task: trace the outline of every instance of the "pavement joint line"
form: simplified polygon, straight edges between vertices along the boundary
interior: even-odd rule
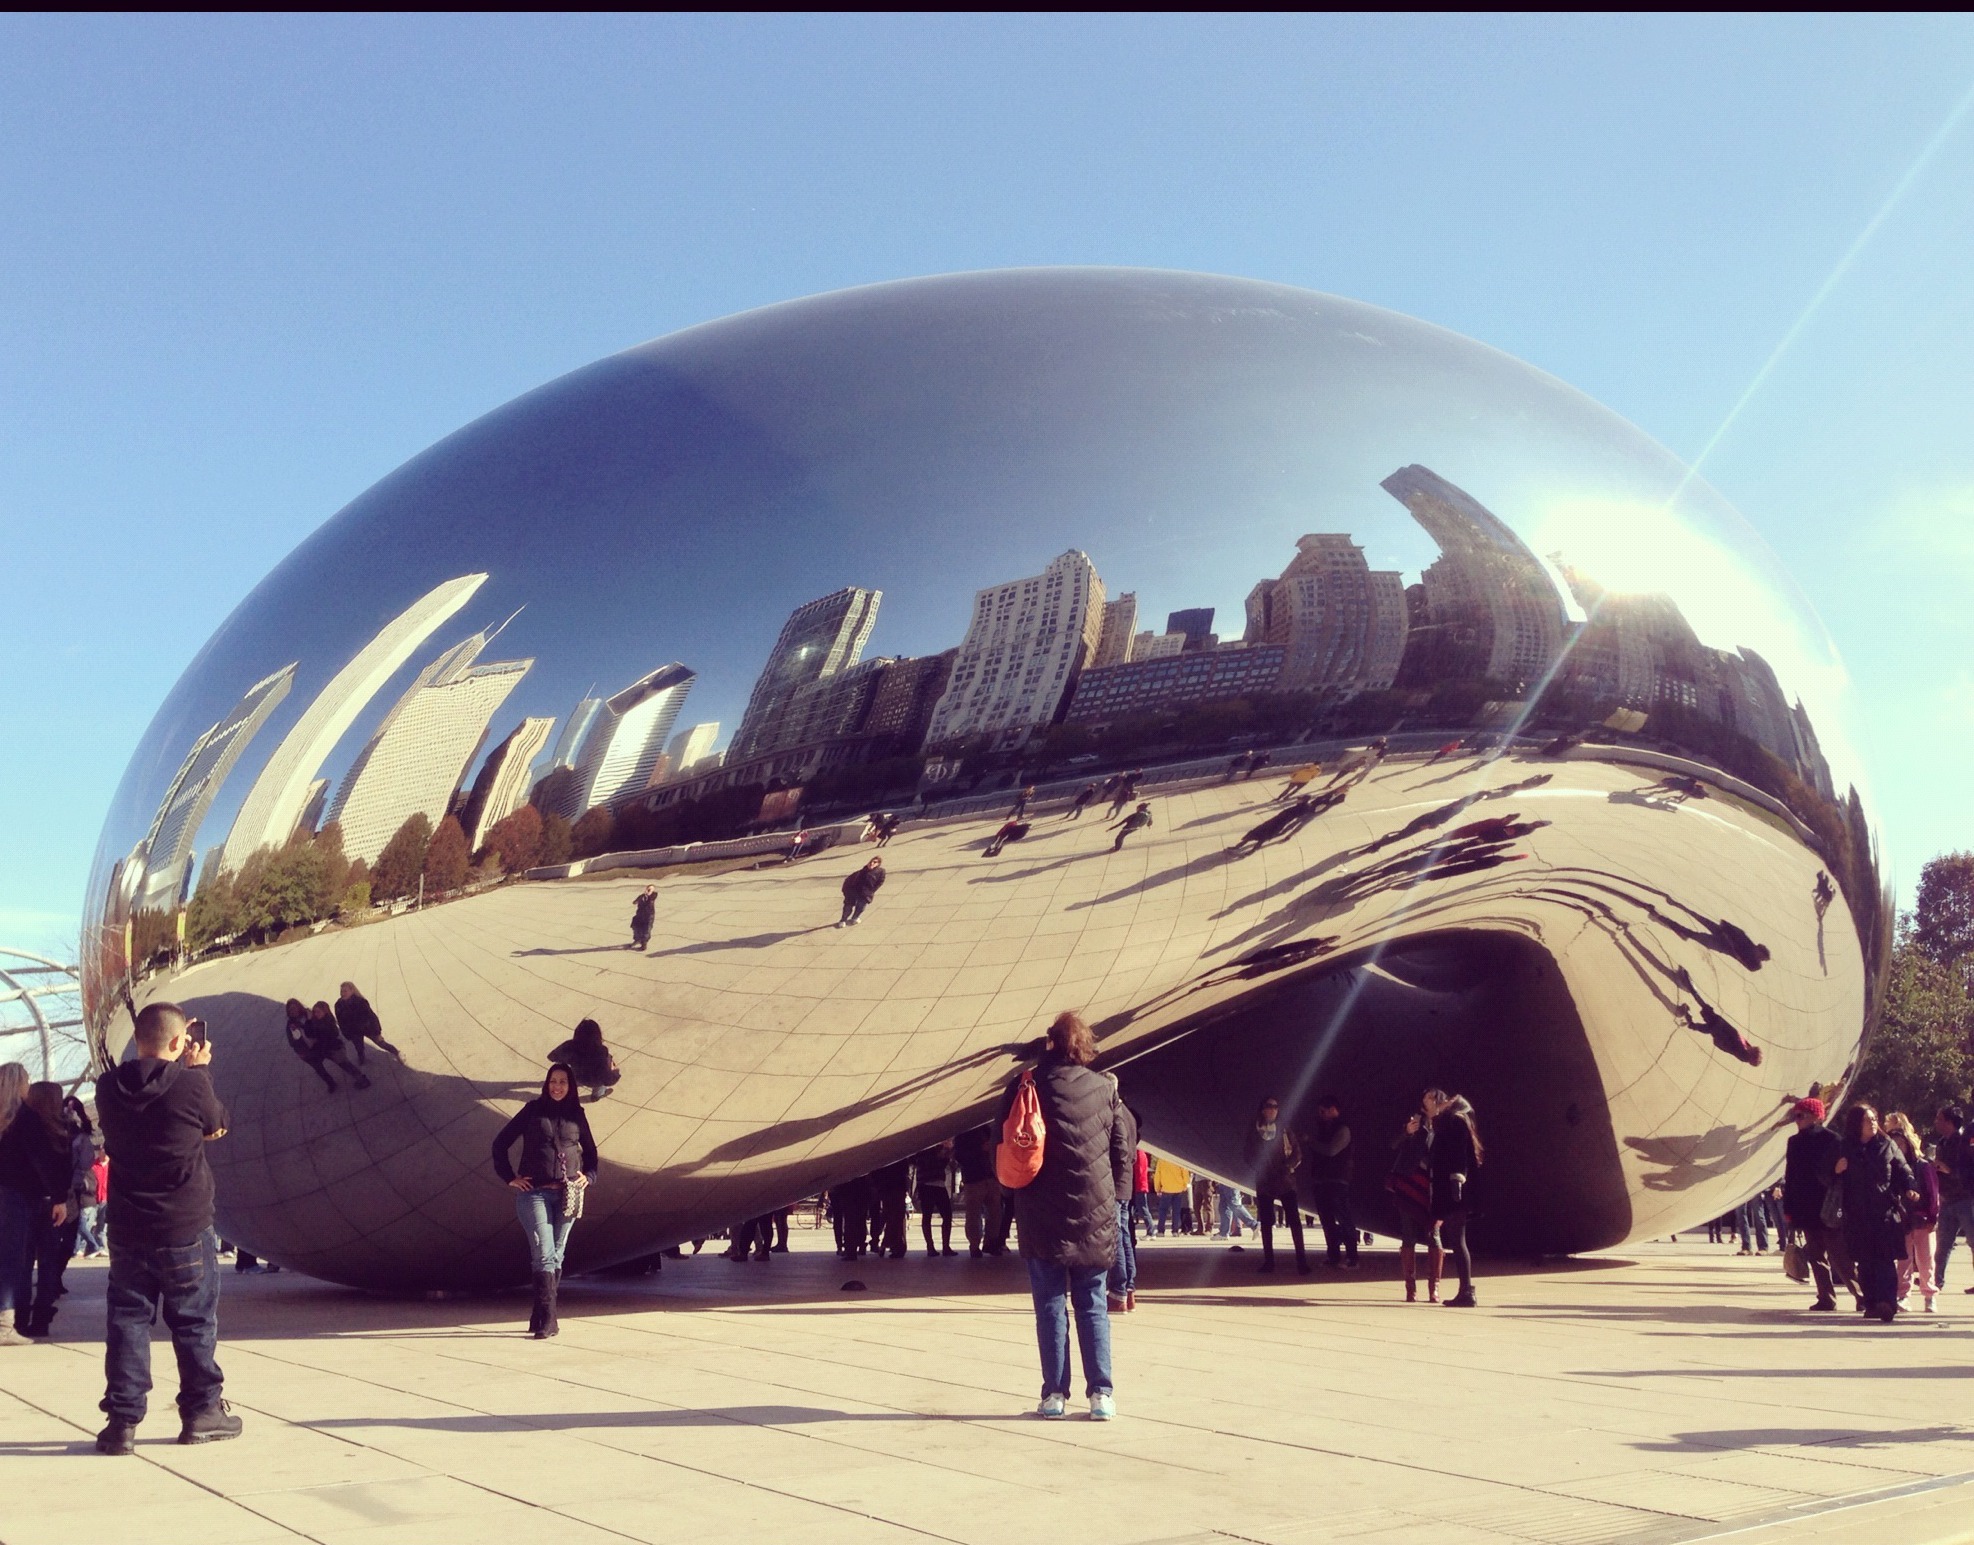
[[[281,1521],[242,1501],[241,1496],[257,1495],[252,1492],[229,1496],[214,1489],[198,1479],[149,1456],[143,1456],[156,1467],[232,1504],[253,1515],[267,1519],[277,1526],[312,1540],[318,1538]],[[317,1435],[335,1439],[365,1452],[378,1452],[382,1451],[348,1438],[344,1434],[306,1423],[294,1423],[261,1408],[242,1404],[239,1409],[277,1426],[301,1426]],[[571,1516],[484,1484],[452,1475],[445,1477],[471,1489],[541,1511],[556,1512],[560,1516]],[[280,1488],[258,1495],[285,1495],[297,1491],[313,1491],[329,1489],[338,1484],[380,1484],[376,1483],[346,1483],[331,1483],[331,1487]],[[638,1536],[629,1535],[602,1525],[591,1525],[625,1539],[642,1542]],[[256,1350],[251,1342],[238,1345],[238,1351],[249,1352]],[[419,1467],[425,1469],[426,1477],[413,1477],[409,1479],[427,1478],[440,1475],[426,1467]],[[54,1417],[73,1427],[78,1425],[66,1418]],[[412,1392],[394,1389],[394,1393],[407,1394]],[[77,1428],[87,1436],[87,1428]],[[69,1350],[68,1344],[62,1344],[65,1350]]]
[[[1580,1497],[1543,1487],[1472,1474],[1453,1468],[1417,1464],[1395,1457],[1362,1453],[1260,1434],[1243,1433],[1212,1425],[1152,1415],[1132,1417],[1133,1421],[1157,1427],[1175,1428],[1183,1432],[1206,1433],[1237,1442],[1268,1444],[1373,1465],[1385,1465],[1497,1487],[1559,1501],[1590,1502],[1650,1515],[1700,1521],[1699,1515],[1678,1513],[1626,1503],[1607,1503],[1600,1499]],[[1168,1461],[1142,1455],[1162,1469],[1170,1469]],[[794,1389],[802,1393],[819,1394],[793,1385],[769,1386]],[[1000,1430],[1005,1423],[993,1421],[980,1424]],[[904,1375],[924,1379],[924,1375]],[[940,1420],[925,1415],[924,1420]],[[950,1383],[945,1380],[930,1380],[939,1383]]]
[[[538,1432],[554,1432],[606,1450],[615,1455],[637,1457],[694,1474],[704,1476],[810,1505],[827,1508],[855,1517],[881,1523],[952,1545],[970,1545],[967,1542],[878,1514],[781,1488],[762,1485],[757,1482],[639,1449],[618,1447],[577,1430],[544,1426],[523,1416],[486,1412],[460,1402],[447,1400],[443,1397],[400,1388],[375,1379],[343,1372],[334,1372],[333,1376],[393,1393],[451,1406],[470,1415],[494,1421],[510,1423],[519,1430]],[[334,1437],[366,1451],[389,1455],[389,1451],[337,1430],[306,1421],[288,1421],[269,1415],[267,1419],[307,1430],[322,1436]],[[525,1503],[531,1507],[595,1527],[605,1527],[555,1508],[533,1503]],[[262,1352],[270,1360],[319,1372],[325,1371],[295,1360],[277,1358]],[[520,1500],[474,1482],[460,1481],[467,1486],[512,1500]],[[260,1350],[254,1343],[238,1343],[238,1350]],[[639,1539],[639,1536],[621,1535],[620,1531],[605,1529],[628,1539]],[[246,1509],[258,1516],[266,1516],[253,1509]],[[968,1479],[978,1478],[968,1472]],[[449,1477],[456,1480],[462,1479],[456,1475]],[[764,1425],[742,1423],[737,1425]]]
[[[1882,1504],[1974,1482],[1974,1470],[1887,1487],[1882,1487],[1792,1506],[1751,1521],[1737,1521],[1733,1528],[1708,1534],[1689,1537],[1682,1545],[1701,1545],[1716,1540],[1729,1539],[1786,1522],[1812,1519]]]
[[[327,1545],[317,1537],[288,1525],[243,1501],[239,1496],[229,1495],[195,1477],[167,1465],[139,1447],[129,1457],[140,1459],[155,1469],[253,1517],[261,1518],[276,1528],[322,1545]],[[87,1427],[60,1413],[39,1405],[11,1389],[7,1393],[18,1402],[61,1426],[71,1429],[93,1443],[94,1435]],[[241,1406],[242,1410],[253,1411],[251,1407]],[[279,1420],[270,1416],[269,1421]]]

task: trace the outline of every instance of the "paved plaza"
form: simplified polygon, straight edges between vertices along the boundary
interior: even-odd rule
[[[1391,1257],[1374,1252],[1361,1275],[1254,1276],[1255,1255],[1204,1240],[1148,1244],[1139,1312],[1115,1322],[1120,1420],[1039,1422],[1032,1323],[1018,1261],[926,1260],[843,1265],[798,1223],[793,1254],[741,1267],[708,1252],[649,1278],[572,1281],[559,1340],[526,1341],[521,1295],[427,1301],[379,1299],[291,1274],[226,1278],[222,1359],[245,1438],[206,1448],[177,1447],[175,1413],[154,1408],[133,1460],[96,1457],[103,1269],[77,1262],[54,1343],[0,1352],[0,1542],[19,1545],[118,1538],[151,1545],[482,1540],[608,1541],[993,1542],[1072,1537],[1083,1545],[1207,1545],[1224,1541],[1627,1542],[1897,1539],[1903,1545],[1974,1539],[1974,1426],[1964,1398],[1974,1317],[1962,1260],[1937,1317],[1884,1327],[1809,1317],[1774,1261],[1687,1239],[1513,1274],[1484,1270],[1477,1313],[1402,1303]]]

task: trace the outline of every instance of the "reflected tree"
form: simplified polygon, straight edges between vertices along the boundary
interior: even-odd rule
[[[504,872],[511,874],[523,872],[540,862],[544,833],[544,820],[533,805],[523,805],[495,824],[488,832],[482,855],[497,857]]]
[[[422,871],[426,893],[431,896],[441,896],[460,890],[466,883],[470,867],[469,847],[462,827],[456,816],[448,814],[439,823],[427,847]]]
[[[380,901],[397,899],[415,893],[424,870],[426,855],[433,834],[428,816],[419,811],[407,818],[380,853],[371,873],[372,897]]]

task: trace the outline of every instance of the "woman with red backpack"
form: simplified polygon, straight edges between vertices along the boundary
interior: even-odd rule
[[[1028,1264],[1043,1377],[1038,1415],[1051,1420],[1065,1417],[1070,1389],[1069,1322],[1073,1314],[1092,1420],[1109,1420],[1115,1413],[1106,1284],[1118,1247],[1118,1174],[1129,1172],[1134,1144],[1119,1117],[1120,1103],[1114,1082],[1094,1070],[1095,1040],[1081,1016],[1064,1012],[1050,1025],[1042,1057],[1012,1083],[1000,1110],[1001,1142],[996,1157],[1000,1180],[1013,1191],[1021,1252]]]

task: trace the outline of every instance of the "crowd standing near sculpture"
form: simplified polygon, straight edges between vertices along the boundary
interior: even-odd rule
[[[1286,1225],[1301,1275],[1315,1270],[1303,1243],[1306,1216],[1321,1223],[1330,1270],[1356,1271],[1362,1234],[1348,1211],[1354,1135],[1336,1094],[1317,1095],[1300,1121],[1269,1094],[1240,1140],[1243,1170],[1234,1182],[1197,1175],[1139,1145],[1145,1133],[1080,1014],[1057,1014],[1007,1085],[996,1116],[819,1197],[844,1262],[904,1258],[908,1196],[916,1204],[926,1255],[952,1258],[953,1194],[957,1177],[970,1260],[1000,1258],[1014,1241],[1027,1268],[1041,1365],[1040,1418],[1068,1415],[1073,1334],[1092,1420],[1118,1414],[1111,1316],[1137,1311],[1137,1252],[1150,1239],[1259,1236],[1258,1272],[1275,1271],[1274,1231]],[[73,1254],[110,1253],[101,1453],[129,1455],[148,1408],[152,1325],[168,1327],[179,1371],[180,1444],[238,1437],[217,1358],[220,1253],[207,1146],[225,1138],[227,1118],[208,1076],[214,1053],[202,1022],[157,1001],[137,1015],[132,1056],[95,1084],[102,1147],[84,1104],[12,1063],[0,1068],[0,1347],[49,1338],[63,1270]],[[1833,1130],[1825,1101],[1815,1093],[1791,1101],[1784,1177],[1709,1227],[1709,1239],[1767,1254],[1771,1231],[1789,1277],[1814,1283],[1813,1313],[1835,1312],[1841,1285],[1861,1317],[1889,1324],[1912,1303],[1932,1315],[1956,1244],[1967,1235],[1974,1138],[1960,1105],[1943,1105],[1926,1124],[1852,1100]],[[621,1076],[596,1019],[585,1019],[549,1056],[540,1094],[524,1103],[493,1140],[490,1170],[513,1193],[534,1279],[528,1336],[555,1338],[565,1250],[590,1188],[609,1181],[584,1105],[608,1097]],[[1479,1112],[1460,1094],[1428,1087],[1380,1149],[1391,1154],[1383,1184],[1399,1206],[1403,1299],[1417,1303],[1417,1252],[1427,1252],[1426,1302],[1478,1307],[1467,1223],[1488,1204]],[[728,1259],[766,1261],[788,1249],[788,1207],[732,1224]],[[390,1045],[354,983],[340,984],[352,1041]],[[1450,1262],[1459,1290],[1441,1301],[1442,1262]]]

